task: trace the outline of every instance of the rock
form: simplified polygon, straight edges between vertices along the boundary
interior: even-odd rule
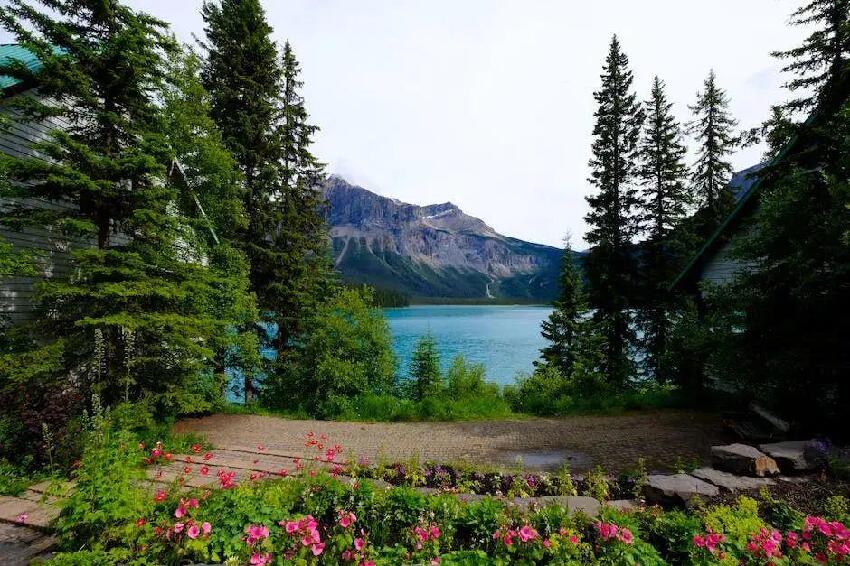
[[[773,485],[773,480],[766,478],[755,478],[738,476],[712,468],[701,468],[691,472],[693,476],[706,481],[720,488],[733,492],[744,490],[750,490],[759,488],[765,485]]]
[[[815,470],[819,468],[819,464],[816,459],[809,460],[806,455],[810,442],[808,441],[786,441],[759,445],[759,449],[775,459],[781,470],[785,473],[802,472]]]
[[[648,504],[671,505],[680,505],[689,506],[694,498],[716,497],[719,493],[719,489],[711,484],[687,474],[680,473],[673,475],[649,475],[643,490]]]
[[[747,475],[761,477],[779,474],[779,468],[774,460],[757,449],[745,444],[736,443],[723,446],[715,446],[711,448],[714,467],[718,469],[739,475]]]

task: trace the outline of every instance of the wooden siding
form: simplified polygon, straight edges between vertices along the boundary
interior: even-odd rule
[[[35,283],[46,278],[67,276],[72,266],[69,254],[72,247],[91,245],[91,241],[64,237],[58,233],[40,228],[28,228],[18,231],[0,226],[0,239],[12,244],[15,250],[33,249],[39,253],[37,263],[41,277],[17,277],[0,279],[0,313],[14,323],[32,318],[34,310],[33,291]],[[66,123],[58,119],[53,119],[40,123],[24,120],[15,109],[9,107],[7,101],[0,100],[0,113],[11,122],[0,130],[0,152],[16,157],[32,156],[41,159],[45,158],[31,146],[49,138],[51,131],[65,127]],[[33,198],[19,202],[28,206],[55,209],[70,208],[70,204]],[[16,96],[35,96],[34,91],[26,91]],[[0,208],[9,203],[0,201]]]
[[[757,267],[757,263],[745,261],[732,257],[732,248],[735,242],[742,238],[748,238],[754,228],[745,225],[732,239],[723,244],[706,262],[700,278],[700,282],[718,286],[730,284],[741,273],[751,271]]]

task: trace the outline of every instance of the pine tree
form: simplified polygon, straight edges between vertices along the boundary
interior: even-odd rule
[[[786,107],[792,111],[813,109],[819,99],[830,94],[843,72],[850,53],[850,0],[813,0],[794,12],[791,17],[791,24],[814,29],[799,47],[785,51],[777,51],[772,54],[781,59],[791,60],[783,70],[797,76],[785,85],[791,92],[802,90],[807,93],[787,103]]]
[[[186,219],[179,205],[179,190],[168,173],[174,156],[165,137],[161,109],[153,102],[166,77],[165,59],[175,52],[164,23],[113,1],[65,0],[41,1],[42,11],[23,0],[13,0],[0,10],[1,24],[43,61],[38,71],[14,63],[2,72],[37,83],[41,97],[15,97],[9,101],[37,121],[52,116],[66,125],[37,147],[50,161],[22,158],[7,161],[11,187],[1,196],[38,198],[61,206],[36,209],[13,205],[4,211],[3,222],[13,227],[32,226],[91,241],[94,247],[77,247],[72,253],[73,264],[70,279],[51,279],[37,288],[40,316],[32,333],[31,349],[3,367],[19,373],[27,363],[41,364],[33,375],[55,379],[77,376],[74,385],[86,395],[98,392],[105,403],[143,398],[156,399],[165,410],[203,410],[209,408],[209,382],[204,382],[216,337],[227,331],[227,321],[214,318],[208,306],[222,292],[217,276],[209,270],[187,240]],[[46,370],[38,351],[46,352],[53,366]]]
[[[163,118],[167,140],[172,149],[185,181],[181,193],[181,209],[196,211],[187,224],[193,227],[196,247],[203,251],[211,270],[218,276],[222,291],[213,306],[215,317],[232,322],[232,330],[219,337],[222,341],[216,345],[215,372],[226,382],[225,373],[234,371],[253,377],[260,369],[259,348],[256,333],[247,329],[258,319],[255,297],[249,290],[249,263],[240,248],[239,235],[247,224],[247,216],[243,207],[241,178],[234,159],[224,146],[219,131],[209,114],[210,100],[200,81],[201,61],[195,53],[186,50],[175,54],[169,63],[168,83],[162,94]]]
[[[328,246],[328,229],[324,214],[324,198],[319,188],[323,178],[323,166],[311,153],[312,137],[319,128],[308,123],[308,115],[300,90],[304,84],[299,80],[300,68],[289,42],[284,45],[281,63],[283,81],[280,96],[280,121],[278,129],[282,152],[282,159],[279,170],[279,196],[274,202],[276,224],[267,226],[274,252],[274,267],[269,280],[260,282],[260,287],[266,289],[269,307],[274,310],[278,330],[276,343],[279,359],[284,360],[291,339],[298,334],[303,320],[310,315],[316,304],[332,290],[332,271]]]
[[[257,337],[266,345],[271,345],[272,335],[268,332],[278,313],[267,286],[274,281],[274,270],[278,258],[270,229],[281,225],[282,219],[277,203],[280,196],[280,166],[283,155],[278,125],[280,118],[279,98],[282,76],[277,47],[270,37],[272,31],[259,0],[222,0],[218,3],[204,2],[202,10],[206,40],[202,44],[206,55],[201,75],[203,85],[210,97],[210,115],[218,126],[224,145],[233,155],[242,177],[242,199],[248,222],[239,231],[237,238],[249,261],[251,290],[256,294],[261,315],[265,323],[256,326]],[[256,386],[252,376],[245,374],[243,388],[246,401],[256,396]]]
[[[577,347],[580,335],[586,326],[584,322],[588,314],[588,310],[580,272],[576,264],[575,255],[568,241],[563,255],[559,281],[559,295],[553,306],[553,312],[542,324],[542,335],[548,343],[541,351],[543,360],[557,368],[562,375],[569,376],[572,372],[574,363],[578,354]]]
[[[438,394],[442,388],[442,376],[440,368],[440,359],[435,340],[430,334],[421,337],[412,355],[409,372],[409,378],[410,396],[415,400],[419,401]]]
[[[586,198],[591,208],[585,219],[590,226],[586,240],[593,246],[586,261],[590,303],[595,310],[594,318],[604,338],[602,371],[614,385],[625,385],[633,373],[630,349],[633,338],[629,300],[634,284],[636,270],[632,242],[639,229],[637,218],[633,213],[639,202],[635,181],[638,171],[638,152],[641,126],[644,118],[643,111],[632,89],[633,76],[628,67],[628,57],[622,52],[618,39],[614,35],[601,77],[602,85],[594,94],[598,107],[593,135],[590,183],[596,188],[596,193]]]
[[[694,220],[694,230],[699,238],[704,239],[710,235],[733,205],[733,197],[728,185],[732,172],[732,166],[727,158],[737,144],[733,131],[737,124],[728,111],[729,100],[724,90],[717,86],[713,69],[704,82],[704,90],[698,94],[696,105],[689,107],[696,117],[689,125],[689,131],[695,138],[698,145],[697,160],[692,169],[692,188],[699,208]]]
[[[677,259],[683,252],[674,234],[689,210],[690,195],[685,182],[686,168],[684,162],[685,150],[680,126],[672,113],[672,103],[667,101],[664,82],[655,76],[650,98],[645,104],[647,117],[640,149],[641,155],[640,175],[642,182],[640,217],[647,239],[642,245],[643,255],[642,275],[645,281],[645,305],[638,313],[637,326],[642,330],[645,355],[643,361],[644,370],[661,382],[669,378],[662,364],[671,325],[669,311],[670,307],[667,289],[679,266]]]

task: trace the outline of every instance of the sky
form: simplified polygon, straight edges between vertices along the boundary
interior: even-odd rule
[[[797,0],[592,0],[264,0],[264,5],[277,42],[290,41],[302,66],[303,92],[313,122],[321,128],[315,139],[315,153],[332,172],[376,193],[420,205],[450,201],[506,235],[557,246],[568,233],[576,248],[584,248],[586,196],[592,189],[587,181],[594,107],[593,95],[612,34],[617,33],[635,74],[635,87],[641,100],[647,97],[654,74],[665,80],[676,115],[684,122],[710,68],[731,99],[731,110],[743,129],[758,125],[767,117],[770,105],[786,99],[780,65],[769,52],[798,45],[805,31],[787,26],[788,16],[798,5]],[[179,39],[187,43],[202,34],[201,0],[124,0],[171,23]],[[763,149],[756,147],[736,153],[732,162],[738,170],[758,162]]]

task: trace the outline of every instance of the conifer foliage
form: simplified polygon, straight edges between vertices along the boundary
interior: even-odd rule
[[[697,160],[692,169],[691,182],[699,209],[695,217],[695,232],[703,240],[709,236],[732,207],[733,198],[728,185],[733,170],[729,157],[738,142],[733,132],[737,124],[729,111],[729,99],[724,90],[717,85],[715,72],[712,70],[704,82],[704,88],[697,96],[696,105],[689,107],[696,117],[689,125],[689,131],[693,136],[697,144]]]
[[[616,385],[624,385],[633,374],[630,350],[634,338],[628,298],[634,286],[636,268],[632,243],[639,230],[637,218],[633,213],[640,201],[637,187],[639,142],[644,113],[632,88],[633,76],[618,40],[614,35],[603,69],[601,88],[593,94],[598,105],[593,136],[590,182],[597,191],[587,198],[591,210],[585,218],[590,227],[586,237],[587,242],[593,246],[586,263],[591,307],[595,308],[594,318],[604,338],[602,372]]]
[[[21,202],[5,211],[2,221],[10,226],[42,228],[95,245],[75,248],[70,279],[53,279],[37,288],[40,311],[28,350],[0,364],[11,372],[8,379],[77,377],[75,384],[86,395],[96,391],[106,403],[152,397],[168,410],[203,410],[217,387],[205,379],[217,343],[231,321],[216,316],[211,306],[224,292],[222,275],[206,267],[203,253],[186,241],[187,213],[180,205],[180,190],[174,178],[174,154],[167,140],[160,107],[154,102],[167,74],[165,60],[176,52],[164,23],[114,1],[64,0],[34,3],[13,0],[0,10],[0,23],[43,61],[43,68],[38,73],[14,62],[3,72],[38,85],[42,97],[14,97],[11,102],[37,121],[50,117],[65,125],[37,148],[49,159],[11,158],[6,163],[11,186],[2,196],[40,198],[57,206],[33,209]],[[41,357],[32,351],[49,350],[50,356]]]
[[[271,37],[271,30],[259,0],[223,0],[218,3],[208,2],[203,5],[206,59],[201,77],[211,96],[211,115],[221,130],[224,144],[233,153],[244,180],[243,203],[248,216],[247,226],[237,238],[249,258],[251,287],[256,294],[263,324],[257,328],[260,339],[277,350],[279,363],[285,363],[294,338],[321,299],[327,296],[333,285],[327,247],[327,231],[319,188],[323,175],[323,166],[311,153],[312,138],[318,128],[309,123],[301,91],[300,69],[291,46],[286,42],[280,54]],[[246,377],[245,388],[246,399],[253,396],[255,384]],[[283,370],[270,368],[273,373]]]
[[[650,98],[645,104],[647,117],[640,147],[642,189],[639,216],[646,238],[642,245],[642,275],[647,283],[644,292],[644,306],[638,313],[638,327],[642,330],[645,354],[643,362],[645,371],[660,381],[666,381],[666,372],[662,365],[671,325],[669,316],[670,302],[667,289],[681,263],[677,259],[682,255],[682,247],[675,241],[682,236],[675,233],[688,213],[691,199],[685,179],[687,170],[684,161],[686,150],[682,140],[681,128],[672,112],[672,105],[666,97],[664,82],[655,77]]]
[[[576,264],[576,258],[568,241],[563,256],[559,280],[559,295],[553,306],[553,311],[547,319],[542,322],[542,336],[548,343],[541,351],[543,359],[546,363],[553,365],[564,376],[568,376],[572,373],[576,359],[579,355],[579,342],[583,332],[587,331],[586,319],[588,312],[587,303],[582,281],[580,269]]]
[[[850,57],[850,0],[812,0],[794,12],[791,17],[791,25],[804,26],[813,30],[801,46],[785,51],[777,51],[772,54],[781,59],[790,61],[782,70],[796,76],[786,83],[786,87],[793,92],[802,90],[804,94],[788,102],[785,107],[791,110],[812,110],[820,97],[830,93],[839,77],[845,70],[846,63]]]

